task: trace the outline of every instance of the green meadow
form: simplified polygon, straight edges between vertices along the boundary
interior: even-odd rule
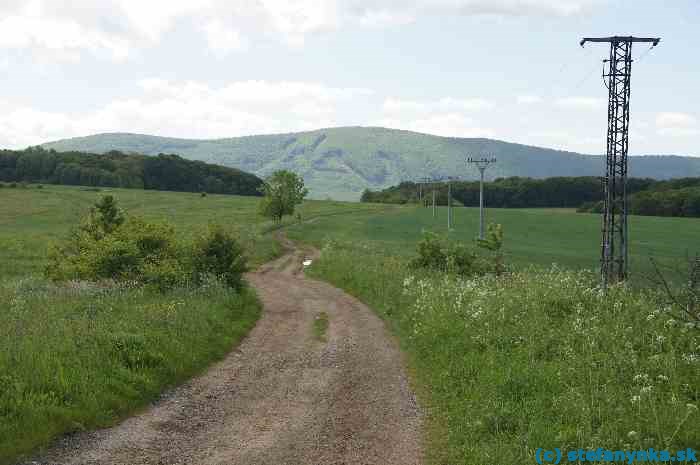
[[[197,193],[190,193],[108,188],[97,189],[84,187],[45,185],[40,188],[31,185],[26,188],[0,188],[0,264],[0,277],[20,277],[41,272],[46,261],[46,252],[50,243],[62,240],[70,230],[96,201],[103,195],[110,194],[116,197],[120,206],[130,214],[141,216],[149,220],[165,220],[174,224],[181,235],[192,235],[211,223],[216,223],[237,234],[247,245],[254,263],[261,263],[273,257],[279,252],[271,236],[264,233],[279,226],[257,215],[258,198],[210,194],[204,197]],[[307,201],[298,211],[302,219],[308,219],[358,211],[375,211],[385,208],[381,206],[354,203],[325,201]],[[298,219],[287,217],[283,225],[294,222]]]
[[[631,217],[631,266],[635,287],[615,286],[605,295],[597,287],[597,268],[600,217],[566,210],[524,209],[488,209],[486,221],[503,224],[505,257],[513,272],[504,276],[465,277],[409,267],[424,230],[447,234],[448,240],[473,245],[478,228],[478,209],[455,208],[454,227],[448,234],[444,207],[434,217],[428,208],[307,200],[294,216],[277,225],[257,216],[257,198],[185,193],[58,186],[0,188],[0,463],[10,463],[39,449],[61,434],[109,425],[156,399],[162,390],[187,379],[227,353],[254,325],[261,309],[251,289],[236,292],[217,283],[194,289],[175,289],[165,293],[106,283],[53,284],[42,277],[49,243],[62,240],[100,195],[111,193],[129,214],[171,222],[179,235],[192,236],[213,222],[238,235],[254,266],[282,252],[271,233],[282,227],[290,238],[318,246],[323,252],[306,273],[330,282],[363,300],[381,316],[404,350],[414,389],[427,412],[427,451],[430,464],[533,463],[536,448],[700,448],[700,326],[687,320],[641,277],[650,271],[649,257],[674,266],[699,249],[700,219]],[[320,315],[312,330],[323,341],[326,323]]]
[[[486,222],[501,223],[504,230],[504,253],[508,262],[519,267],[534,265],[550,266],[554,263],[574,269],[596,269],[599,263],[600,215],[577,213],[572,209],[486,209]],[[447,208],[437,208],[437,215],[433,216],[432,209],[406,206],[383,211],[379,215],[374,212],[360,213],[350,216],[320,218],[311,224],[293,225],[288,229],[290,237],[307,240],[321,247],[327,238],[344,241],[356,241],[397,256],[408,257],[415,253],[416,245],[425,230],[445,235],[452,241],[473,244],[479,229],[479,208],[455,207],[452,230],[447,231]],[[667,266],[682,266],[687,255],[700,251],[700,218],[670,218],[639,216],[631,216],[629,220],[631,240],[630,251],[630,270],[635,279],[643,284],[644,277],[652,272],[650,257]]]

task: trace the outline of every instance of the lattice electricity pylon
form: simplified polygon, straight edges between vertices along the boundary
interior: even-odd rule
[[[601,279],[603,288],[607,287],[608,283],[625,280],[628,275],[628,250],[627,191],[626,187],[628,168],[630,82],[632,59],[632,44],[636,42],[651,43],[654,48],[659,42],[660,38],[642,38],[627,36],[615,36],[600,38],[583,38],[580,43],[582,47],[587,42],[601,42],[610,43],[610,51],[609,60],[603,61],[608,64],[606,77],[609,93],[606,162],[606,171],[603,179],[604,199],[604,209],[602,217],[601,265]]]

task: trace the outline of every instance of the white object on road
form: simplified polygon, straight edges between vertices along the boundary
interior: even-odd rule
[[[307,259],[303,261],[303,266],[310,266],[312,264],[312,260],[311,259]]]

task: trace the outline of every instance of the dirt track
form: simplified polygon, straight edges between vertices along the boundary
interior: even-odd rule
[[[200,377],[169,393],[153,407],[113,428],[69,437],[61,441],[45,457],[29,463],[123,465],[154,464],[225,464],[288,465],[344,464],[415,465],[422,463],[422,418],[402,368],[402,357],[380,320],[363,304],[330,285],[304,278],[301,272],[301,261],[314,252],[291,250],[281,258],[248,275],[247,280],[257,291],[264,305],[264,312],[258,324],[238,348]],[[313,337],[313,321],[322,311],[328,315],[329,323],[325,342]]]

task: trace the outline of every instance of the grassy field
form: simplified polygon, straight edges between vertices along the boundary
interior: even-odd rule
[[[697,328],[683,323],[648,290],[615,288],[607,297],[597,292],[594,273],[567,270],[597,267],[599,217],[565,210],[488,210],[488,220],[504,224],[506,260],[521,270],[509,279],[483,278],[469,280],[438,273],[422,273],[406,266],[424,230],[445,231],[445,209],[434,219],[429,209],[309,200],[300,208],[303,224],[290,217],[284,223],[289,237],[323,247],[322,257],[308,271],[363,299],[383,317],[407,353],[415,388],[430,413],[428,453],[433,464],[533,463],[536,447],[700,448],[697,408],[700,404],[700,339]],[[226,353],[254,324],[260,308],[251,292],[236,293],[217,285],[158,294],[139,288],[87,284],[53,285],[42,278],[48,242],[61,240],[102,193],[114,194],[127,212],[174,223],[179,234],[191,235],[213,221],[238,234],[257,264],[280,253],[269,232],[280,226],[260,219],[256,213],[257,198],[114,189],[97,192],[77,187],[46,186],[0,190],[0,399],[0,464],[41,446],[62,433],[110,424],[157,396],[161,390],[192,375]],[[698,219],[631,217],[632,273],[648,272],[648,256],[673,263],[695,248],[700,228]],[[472,242],[477,230],[478,210],[457,208],[450,240]],[[322,316],[314,324],[314,333],[322,340],[325,326]]]
[[[0,463],[12,463],[21,455],[30,453],[63,433],[108,426],[156,398],[164,388],[184,381],[230,351],[256,323],[260,311],[256,296],[249,290],[236,293],[217,284],[207,288],[177,290],[164,294],[125,287],[87,285],[55,286],[41,280],[23,279],[0,285],[0,429]]]
[[[599,261],[600,215],[581,214],[569,209],[488,209],[487,222],[502,223],[504,230],[504,251],[507,261],[518,266],[535,265],[549,266],[553,263],[572,268],[597,269]],[[289,227],[289,237],[310,241],[321,247],[325,239],[360,241],[369,246],[393,255],[408,257],[415,253],[415,246],[425,230],[447,235],[446,208],[439,208],[437,217],[433,218],[431,209],[403,207],[387,211],[379,215],[370,212],[349,216],[321,218],[313,223]],[[681,263],[688,251],[691,255],[700,250],[700,220],[693,218],[671,218],[630,216],[630,272],[638,278],[651,272],[650,256],[668,265]],[[451,240],[472,244],[478,232],[479,213],[477,208],[455,208],[453,230],[448,234]]]
[[[256,213],[258,198],[120,189],[104,189],[99,192],[81,187],[51,186],[0,189],[0,463],[13,463],[20,456],[37,450],[61,434],[109,425],[156,398],[162,390],[190,377],[227,353],[255,324],[261,308],[251,290],[236,292],[217,283],[162,293],[128,285],[76,283],[52,284],[43,277],[49,242],[60,242],[102,194],[113,194],[126,212],[152,220],[166,220],[174,225],[179,236],[188,236],[203,230],[210,223],[216,223],[237,234],[247,248],[253,264],[268,260],[279,252],[272,235],[263,233],[280,226],[262,220]],[[377,206],[309,201],[300,210],[303,219],[356,211],[377,210]]]
[[[10,277],[20,277],[41,272],[46,261],[46,254],[49,243],[62,240],[79,219],[101,195],[110,194],[117,198],[121,207],[131,214],[138,215],[151,220],[167,220],[176,226],[179,233],[186,235],[195,233],[210,223],[217,223],[240,235],[250,250],[254,263],[261,263],[273,257],[278,251],[272,237],[262,233],[277,226],[257,215],[258,198],[210,194],[202,198],[200,194],[129,189],[102,189],[98,193],[90,188],[67,186],[45,186],[41,189],[31,186],[25,189],[17,188],[4,188],[0,190],[0,264],[0,279]],[[385,207],[365,204],[338,202],[308,201],[299,209],[302,219],[355,211],[376,211]],[[285,223],[294,222],[295,218],[286,218]]]

